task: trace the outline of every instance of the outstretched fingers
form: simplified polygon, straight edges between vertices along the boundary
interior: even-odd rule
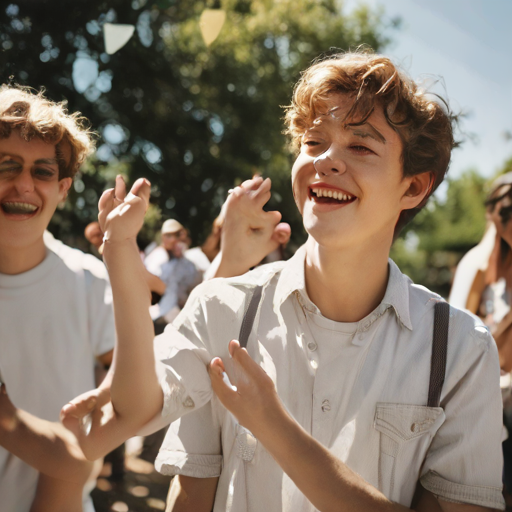
[[[250,179],[243,182],[240,186],[242,188],[248,191],[253,190],[257,190],[263,181],[263,178],[258,174],[256,174]]]
[[[252,195],[255,201],[256,206],[262,208],[269,200],[271,196],[270,190],[271,188],[271,182],[270,178],[267,178],[261,182],[257,189],[252,192]]]
[[[115,208],[114,201],[115,196],[114,193],[115,188],[111,188],[104,191],[100,198],[98,205],[99,212],[98,217],[99,222],[103,231],[108,214]]]
[[[239,342],[236,340],[231,340],[228,347],[229,352],[235,364],[242,373],[237,376],[243,378],[240,384],[244,383],[250,385],[261,383],[263,378],[264,381],[269,380],[271,384],[272,382],[266,373],[251,357],[245,348],[241,348]]]
[[[150,193],[150,189],[151,183],[145,178],[138,178],[134,183],[130,191],[132,195],[140,197],[147,203],[149,202]]]
[[[116,199],[121,202],[125,200],[126,194],[126,185],[124,180],[122,176],[117,174],[115,182],[115,194],[114,194]]]

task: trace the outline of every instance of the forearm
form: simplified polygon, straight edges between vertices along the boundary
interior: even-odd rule
[[[320,512],[365,512],[369,510],[380,512],[403,512],[411,509],[398,504],[390,502],[385,496],[335,457],[322,445],[312,437],[282,409],[272,413],[274,417],[265,421],[265,425],[254,433],[277,462],[305,495]]]
[[[40,473],[35,497],[29,512],[83,512],[83,484],[70,483],[66,481],[53,478]]]
[[[220,277],[226,278],[238,276],[243,275],[251,269],[251,265],[246,262],[244,258],[229,258],[225,255],[225,251],[221,253],[221,257],[219,265],[213,277],[217,278]]]
[[[108,268],[113,293],[115,321],[117,336],[117,343],[114,355],[115,370],[111,386],[111,400],[117,416],[125,421],[136,423],[142,425],[154,416],[161,410],[163,398],[156,374],[153,348],[154,328],[149,314],[150,296],[146,279],[146,271],[139,256],[135,240],[131,239],[123,242],[105,243],[104,260]]]
[[[40,419],[24,411],[17,409],[15,415],[9,425],[0,424],[0,445],[8,451],[42,473],[50,477],[78,484],[84,484],[92,470],[92,463],[87,460],[79,447],[76,439],[71,432],[64,428],[61,424]]]

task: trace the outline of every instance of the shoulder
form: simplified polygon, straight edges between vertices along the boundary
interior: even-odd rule
[[[266,286],[276,277],[280,274],[285,262],[280,261],[260,266],[240,276],[229,278],[217,278],[206,281],[195,287],[191,294],[187,304],[200,302],[206,305],[216,304],[236,310],[245,303],[247,296],[251,295],[257,286]]]
[[[477,316],[469,312],[450,305],[448,351],[459,359],[473,359],[485,353],[497,354],[496,345],[489,330]],[[435,319],[435,305],[444,299],[441,296],[420,285],[409,282],[409,304],[413,329],[418,329],[422,332],[432,333]]]
[[[103,262],[94,256],[90,254],[85,253],[78,249],[72,248],[60,242],[57,244],[53,244],[48,247],[57,257],[60,260],[62,267],[74,273],[85,271],[92,280],[99,280],[108,282],[108,273]]]

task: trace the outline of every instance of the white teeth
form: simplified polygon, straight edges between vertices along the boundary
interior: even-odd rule
[[[340,192],[330,189],[317,188],[313,188],[312,191],[318,198],[325,197],[333,198],[337,200],[342,201],[352,200],[353,196]]]
[[[19,202],[6,202],[2,203],[4,210],[10,213],[16,213],[20,214],[27,213],[32,213],[37,210],[38,207],[34,205],[29,203]]]

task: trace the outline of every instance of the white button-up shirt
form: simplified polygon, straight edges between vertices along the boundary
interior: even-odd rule
[[[362,477],[392,500],[409,507],[418,481],[441,499],[502,509],[504,504],[501,492],[501,432],[502,416],[497,349],[491,335],[474,317],[451,307],[446,374],[439,407],[427,407],[435,303],[441,298],[421,286],[415,285],[390,260],[387,290],[380,306],[358,323],[340,323],[325,318],[307,296],[304,271],[305,251],[302,247],[289,262],[276,262],[237,278],[212,280],[196,288],[176,321],[156,340],[158,367],[165,398],[162,416],[168,421],[173,421],[156,462],[159,472],[200,477],[220,476],[214,511],[265,511],[310,512],[315,509],[257,440],[213,396],[205,365],[216,355],[223,359],[228,375],[233,371],[227,342],[238,337],[242,319],[255,286],[263,284],[263,294],[248,345],[248,352],[274,381],[278,394],[289,412],[302,427]]]

